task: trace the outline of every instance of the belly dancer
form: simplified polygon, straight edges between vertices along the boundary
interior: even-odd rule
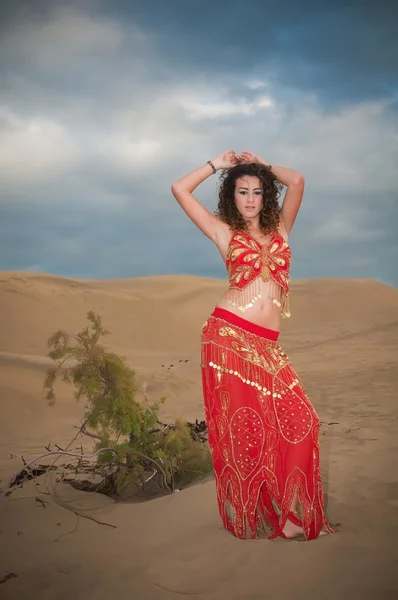
[[[213,462],[219,511],[225,528],[238,538],[276,537],[312,540],[327,533],[334,533],[325,516],[319,456],[319,420],[288,357],[278,343],[281,318],[289,318],[289,271],[292,255],[288,239],[303,198],[304,178],[299,172],[280,166],[272,166],[250,152],[237,153],[231,150],[204,164],[172,185],[173,194],[187,215],[217,247],[225,263],[229,278],[228,288],[203,326],[201,344],[201,366],[205,413]],[[218,170],[222,171],[218,205],[215,215],[211,213],[192,195],[197,186]],[[279,200],[284,185],[287,189],[280,207]]]

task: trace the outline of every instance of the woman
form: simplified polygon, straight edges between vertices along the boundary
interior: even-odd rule
[[[333,533],[325,515],[319,463],[319,420],[288,358],[277,343],[281,317],[289,317],[289,270],[292,254],[287,240],[301,204],[304,188],[303,175],[288,168],[271,166],[250,152],[244,152],[239,157],[232,149],[185,176],[172,185],[172,192],[183,209],[204,234],[214,242],[223,258],[229,275],[229,287],[203,327],[201,361],[205,412],[213,461],[219,509],[225,528],[239,538],[274,537],[313,539],[325,533]],[[223,170],[217,211],[214,216],[191,195],[199,184],[219,170]],[[287,187],[282,207],[277,203],[283,185]]]

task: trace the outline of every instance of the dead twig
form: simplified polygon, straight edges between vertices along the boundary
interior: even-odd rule
[[[29,467],[38,461],[51,455],[64,455],[73,456],[79,458],[93,458],[97,456],[101,453],[107,451],[118,453],[112,448],[103,448],[91,454],[87,454],[83,456],[81,454],[68,451],[59,450],[46,453],[39,456],[29,462],[30,463],[25,463],[24,467],[17,472],[9,481],[4,490],[2,490],[1,495],[3,498],[11,493],[13,488],[18,480],[19,477],[24,470],[28,471]],[[47,471],[51,469],[52,465],[48,466]]]
[[[10,579],[18,577],[18,575],[12,572],[9,573],[0,579],[0,584],[2,584],[9,580]]]

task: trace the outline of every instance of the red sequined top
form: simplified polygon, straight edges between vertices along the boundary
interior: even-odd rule
[[[258,242],[248,233],[243,231],[238,231],[232,236],[228,250],[226,260],[226,265],[229,276],[230,288],[242,290],[260,276],[263,281],[267,283],[271,279],[281,287],[287,296],[289,289],[289,271],[292,255],[291,249],[278,230],[275,232],[269,242],[263,245]]]

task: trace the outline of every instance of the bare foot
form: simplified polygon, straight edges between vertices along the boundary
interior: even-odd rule
[[[282,531],[286,537],[286,538],[291,539],[301,535],[304,535],[304,531],[302,527],[298,526],[293,523],[288,519],[287,519],[284,527]],[[318,537],[322,536],[327,534],[326,530],[321,530]]]
[[[304,531],[303,528],[298,526],[294,524],[288,519],[287,519],[282,531],[286,537],[286,538],[291,539],[295,537],[300,535],[304,535]]]

